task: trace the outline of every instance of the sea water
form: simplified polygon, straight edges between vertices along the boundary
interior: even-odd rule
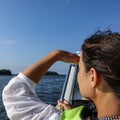
[[[57,101],[60,97],[62,91],[63,83],[64,85],[65,75],[60,75],[58,76],[44,76],[36,87],[35,90],[36,88],[36,92],[42,101],[46,102],[47,104],[51,104],[55,106],[57,103]],[[14,77],[15,76],[0,76],[0,120],[10,120],[7,117],[4,106],[3,107],[2,98],[2,91],[4,87],[9,81],[10,79]]]

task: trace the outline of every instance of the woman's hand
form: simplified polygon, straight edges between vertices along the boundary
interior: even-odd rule
[[[58,100],[58,109],[63,110],[61,111],[68,110],[69,110],[73,108],[71,104],[69,104],[69,102],[65,100],[63,101]]]
[[[80,57],[77,55],[66,51],[60,50],[55,50],[57,51],[53,51],[53,54],[57,53],[55,54],[57,54],[56,57],[57,60],[61,61],[65,62],[78,64],[79,60]],[[58,58],[59,59],[57,59],[57,58]]]

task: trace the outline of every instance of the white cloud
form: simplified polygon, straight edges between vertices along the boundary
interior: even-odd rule
[[[0,45],[12,45],[16,43],[16,41],[14,40],[0,40]]]

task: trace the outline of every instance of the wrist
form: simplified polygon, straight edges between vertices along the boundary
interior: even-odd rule
[[[62,60],[63,52],[65,51],[60,50],[56,50],[52,52],[51,51],[51,56],[53,56],[56,63],[57,60],[58,61],[64,61]]]

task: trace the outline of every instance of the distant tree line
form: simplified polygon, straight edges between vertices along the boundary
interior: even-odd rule
[[[0,71],[0,75],[12,75],[12,72],[9,70],[5,69],[1,69]]]
[[[57,72],[51,71],[47,71],[45,75],[59,75]]]
[[[0,75],[12,75],[12,72],[10,70],[6,69],[1,69],[0,71]],[[45,75],[59,75],[57,72],[53,71],[47,71]]]

